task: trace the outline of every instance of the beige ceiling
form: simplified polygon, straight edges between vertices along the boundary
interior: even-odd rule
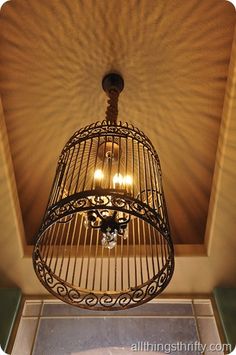
[[[0,21],[1,31],[0,43],[1,57],[1,90],[3,107],[26,237],[29,243],[39,227],[48,197],[59,153],[65,143],[75,130],[91,122],[103,119],[106,99],[101,87],[101,80],[104,74],[113,69],[122,73],[125,81],[125,89],[120,100],[120,119],[136,125],[150,137],[159,153],[162,165],[165,192],[173,236],[175,243],[198,244],[203,242],[207,218],[221,117],[235,22],[234,8],[229,2],[198,0],[129,1],[59,0],[10,1],[2,8]]]

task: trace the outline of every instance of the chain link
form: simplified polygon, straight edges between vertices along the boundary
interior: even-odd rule
[[[118,112],[118,101],[119,93],[117,90],[111,89],[108,94],[109,96],[109,98],[107,102],[108,104],[106,112],[106,119],[108,122],[115,123],[117,122]]]

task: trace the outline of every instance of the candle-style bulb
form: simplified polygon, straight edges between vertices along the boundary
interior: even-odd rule
[[[97,169],[96,171],[95,169],[94,175],[95,187],[99,187],[101,184],[102,178],[103,180],[104,175],[101,169]]]
[[[123,178],[122,174],[118,173],[116,173],[113,178],[113,187],[116,188],[122,188],[123,182]]]
[[[132,177],[130,175],[126,175],[123,180],[124,185],[128,186],[132,185],[133,181]]]

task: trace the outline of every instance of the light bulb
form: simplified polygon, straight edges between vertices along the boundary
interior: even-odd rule
[[[120,188],[123,184],[123,178],[122,174],[119,173],[118,175],[118,173],[114,175],[113,180],[113,184],[114,188]]]
[[[103,180],[104,175],[101,169],[97,169],[96,171],[95,169],[94,175],[95,187],[99,187],[101,184],[102,178]]]
[[[96,180],[102,180],[104,176],[104,175],[101,169],[97,169],[96,171],[95,169],[94,178]]]
[[[132,185],[133,181],[132,177],[130,175],[126,175],[123,180],[124,185]]]

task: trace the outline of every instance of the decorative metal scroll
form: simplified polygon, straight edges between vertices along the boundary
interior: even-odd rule
[[[171,279],[174,268],[174,251],[171,237],[161,178],[161,169],[158,156],[151,142],[141,131],[126,123],[115,123],[104,121],[87,126],[75,133],[64,147],[60,156],[48,204],[42,224],[37,236],[33,254],[33,262],[36,274],[43,285],[55,296],[68,303],[79,307],[97,310],[115,310],[138,306],[156,296],[163,291]]]

